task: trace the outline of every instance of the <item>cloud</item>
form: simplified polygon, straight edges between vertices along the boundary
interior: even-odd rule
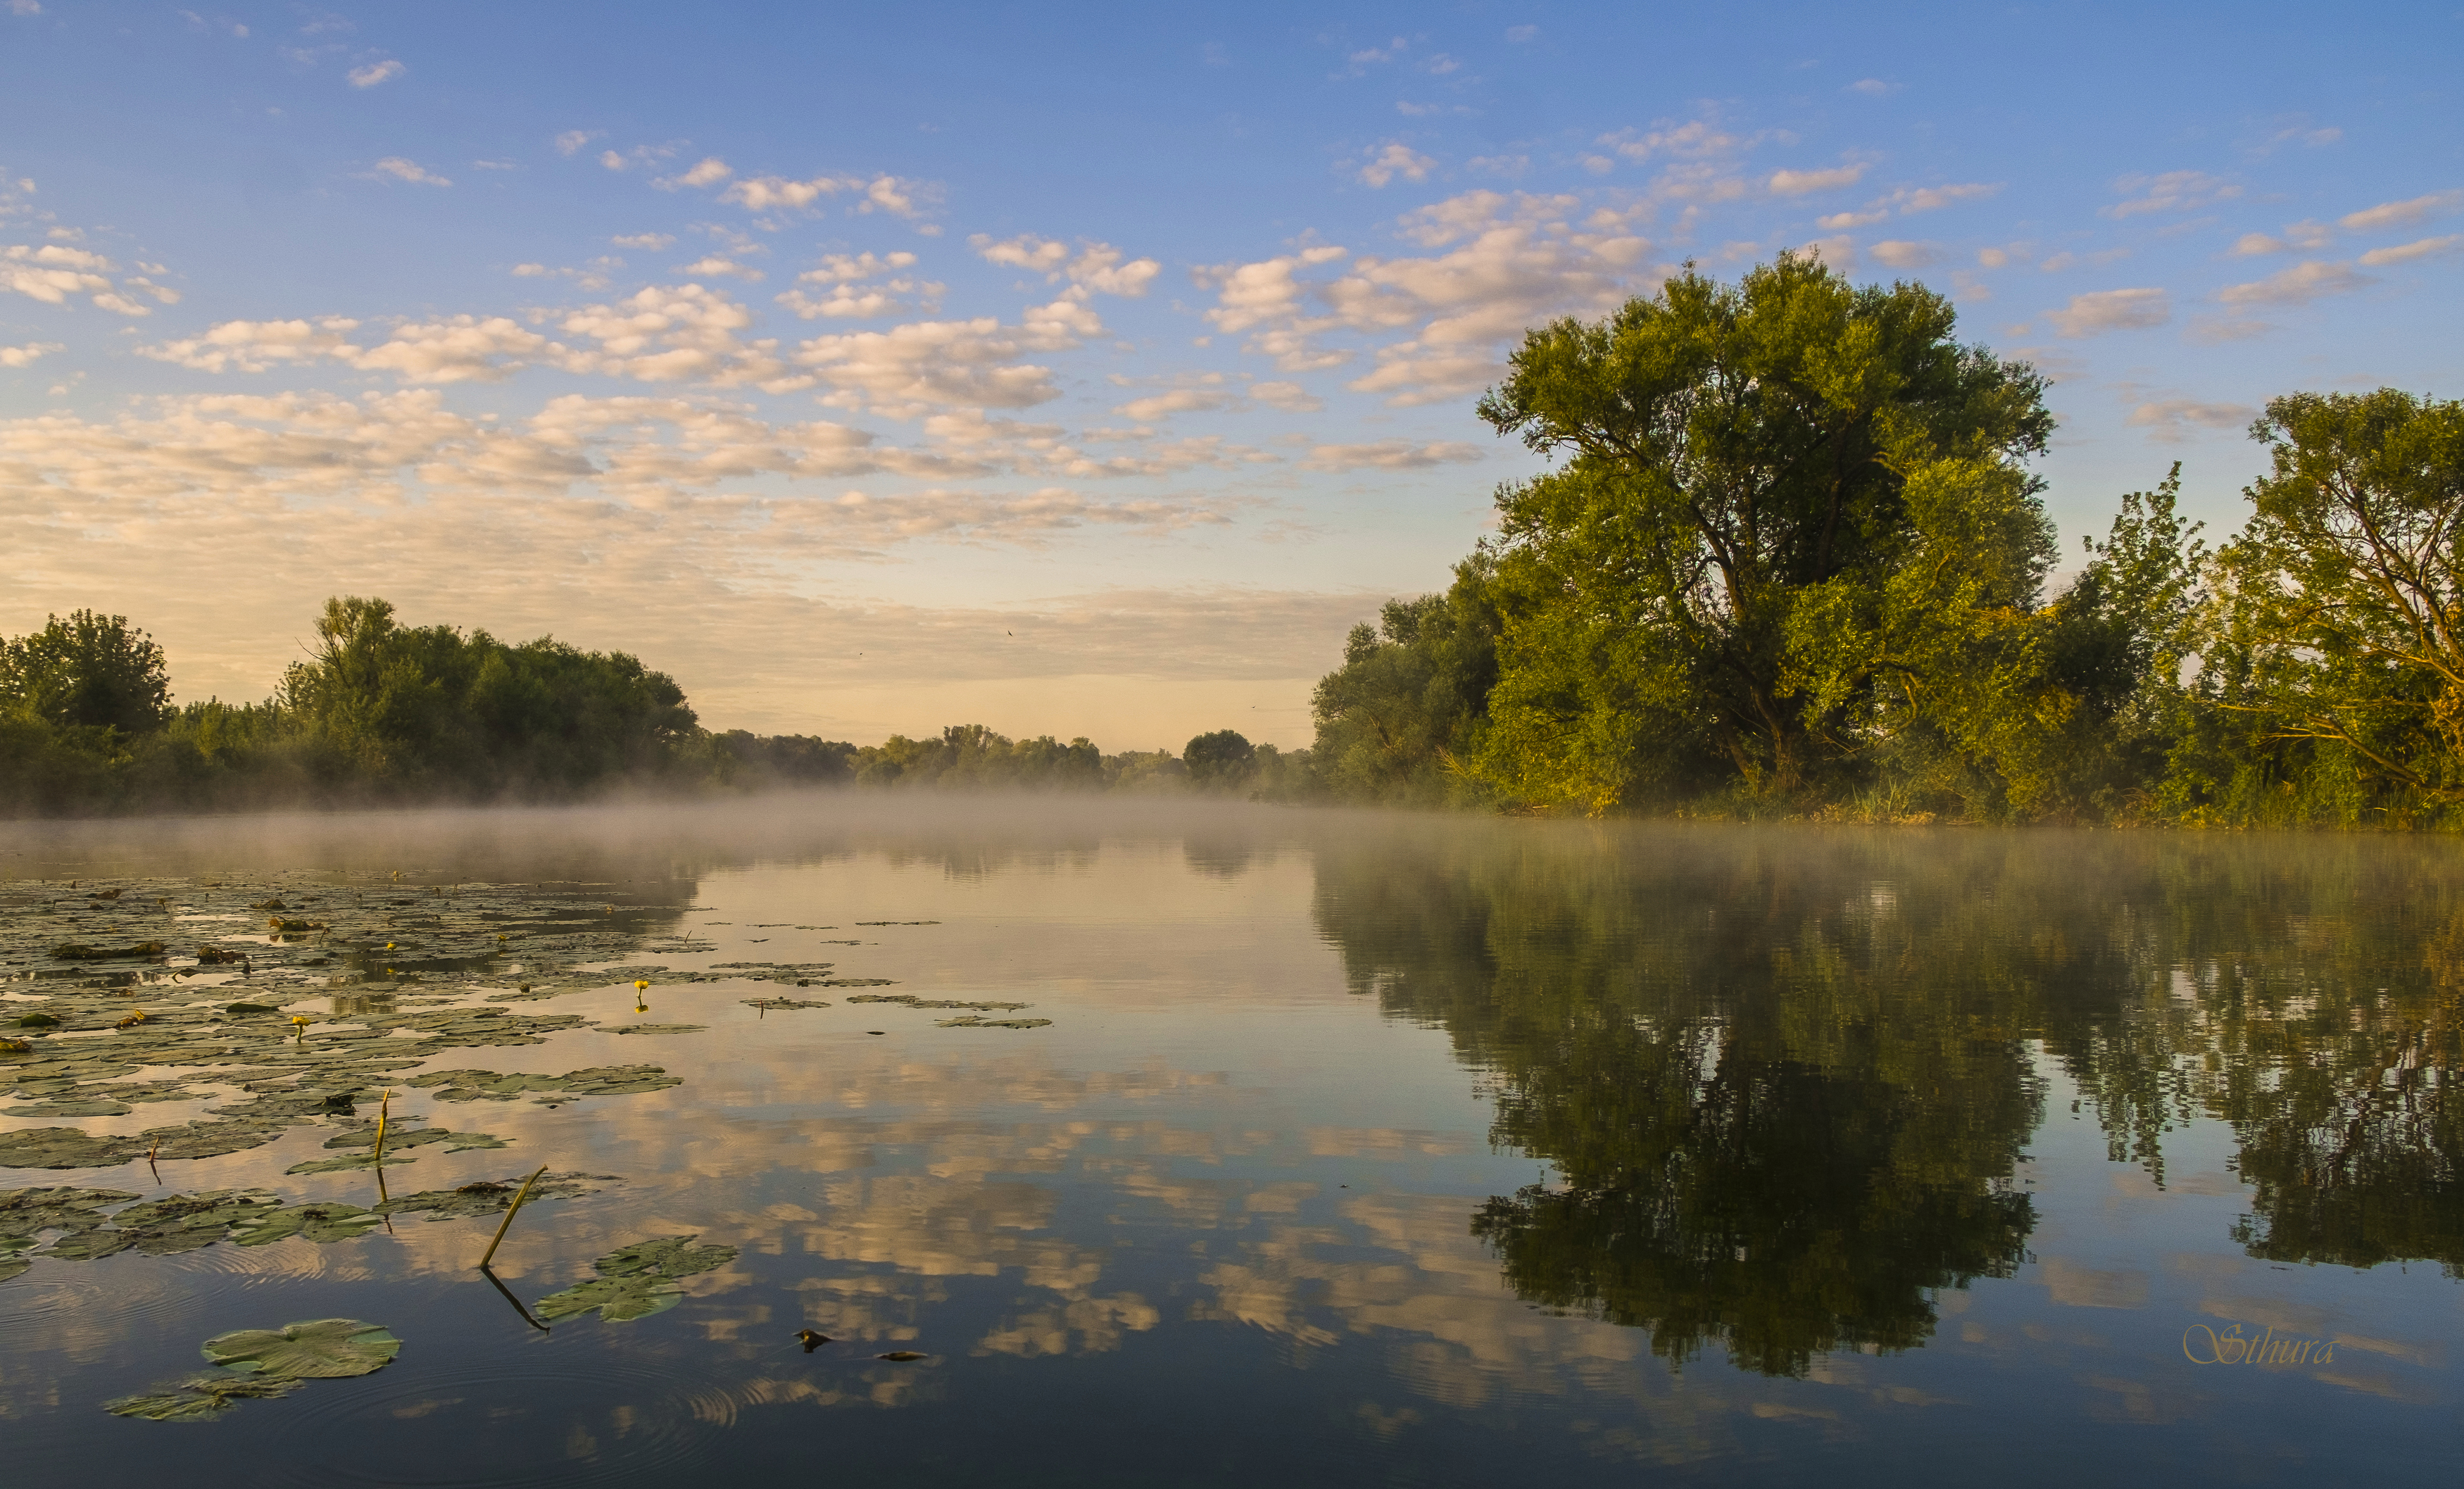
[[[1837,235],[1807,244],[1805,249],[1826,265],[1842,273],[1853,273],[1858,263],[1858,256],[1854,240],[1844,235]]]
[[[705,158],[687,170],[674,177],[653,179],[652,184],[656,188],[672,190],[682,187],[701,187],[715,185],[733,176],[733,169],[720,158],[713,156]]]
[[[753,385],[776,393],[811,385],[811,378],[790,373],[777,354],[776,339],[742,340],[737,334],[752,325],[751,313],[721,292],[690,282],[673,288],[651,286],[612,304],[589,306],[565,314],[557,324],[566,334],[597,342],[597,348],[564,352],[560,362],[568,370],[650,382],[690,381],[719,386]]]
[[[12,15],[23,17],[38,16],[45,12],[39,0],[8,0],[9,10]]]
[[[683,275],[700,277],[734,277],[758,282],[766,276],[763,272],[738,263],[729,258],[715,254],[705,256],[674,271]]]
[[[1540,29],[1537,25],[1519,25],[1505,29],[1504,36],[1507,41],[1517,44],[1529,42],[1539,34]]]
[[[2456,210],[2464,202],[2464,190],[2447,190],[2399,202],[2387,203],[2348,214],[2340,219],[2341,226],[2351,231],[2380,231],[2391,229],[2411,227]]]
[[[27,367],[40,358],[65,349],[63,342],[33,342],[20,345],[0,345],[0,368],[17,369]]]
[[[1083,305],[1065,299],[1028,310],[1018,326],[1003,326],[995,318],[906,323],[887,330],[822,337],[801,343],[794,360],[835,387],[848,407],[860,402],[892,417],[908,417],[938,407],[1020,408],[1045,403],[1061,395],[1050,367],[1020,360],[1025,353],[1073,349],[1084,337],[1102,333],[1102,321]]]
[[[1795,196],[1855,185],[1862,176],[1866,167],[1861,162],[1832,168],[1809,170],[1780,170],[1773,173],[1765,184],[1773,195]]]
[[[609,240],[614,246],[629,249],[655,252],[663,252],[676,241],[673,235],[654,232],[614,236]]]
[[[370,347],[353,342],[349,336],[362,322],[346,318],[257,321],[238,320],[217,323],[201,336],[139,349],[142,356],[209,373],[262,372],[276,365],[333,361],[359,370],[391,372],[407,383],[497,382],[542,353],[555,350],[545,339],[506,318],[461,316],[437,321],[401,324],[386,340]]]
[[[39,246],[20,245],[0,248],[0,293],[15,293],[47,304],[63,305],[72,295],[85,295],[96,307],[133,318],[150,315],[150,308],[124,291],[133,290],[164,303],[177,303],[181,295],[143,276],[132,276],[117,287],[110,276],[119,268],[102,255],[59,241]],[[142,264],[138,267],[159,273],[162,266]],[[31,181],[19,181],[19,188],[32,191]]]
[[[2307,260],[2262,280],[2232,286],[2217,292],[2216,300],[2229,306],[2239,307],[2267,304],[2303,304],[2320,297],[2355,292],[2377,281],[2345,264]]]
[[[1474,191],[1407,213],[1397,224],[1400,237],[1442,252],[1389,257],[1362,255],[1331,279],[1301,280],[1302,270],[1333,265],[1351,256],[1346,249],[1325,245],[1249,264],[1208,266],[1195,272],[1199,284],[1218,290],[1218,302],[1205,316],[1220,332],[1250,332],[1247,350],[1270,357],[1285,371],[1307,371],[1341,364],[1352,354],[1324,342],[1335,331],[1403,338],[1377,348],[1378,366],[1349,385],[1404,407],[1474,391],[1493,378],[1504,363],[1500,343],[1555,314],[1601,313],[1613,307],[1649,247],[1616,212],[1596,212],[1574,221],[1579,198]]]
[[[1355,178],[1373,188],[1382,188],[1398,176],[1415,183],[1424,181],[1436,163],[1432,159],[1418,154],[1400,142],[1389,142],[1357,170]]]
[[[1884,97],[1898,90],[1899,85],[1870,77],[1849,84],[1844,90],[1871,98]]]
[[[351,86],[361,89],[371,88],[403,75],[407,69],[398,60],[388,58],[351,69],[346,76]]]
[[[1922,268],[1938,261],[1942,254],[1934,245],[1909,241],[1886,240],[1872,244],[1869,251],[1877,260],[1889,267],[1903,269]]]
[[[600,164],[608,170],[621,172],[671,159],[678,153],[679,146],[675,144],[639,145],[628,151],[621,152],[612,148],[603,151],[599,157]]]
[[[1485,451],[1478,446],[1461,442],[1416,442],[1404,439],[1390,439],[1367,444],[1322,444],[1311,447],[1303,464],[1313,470],[1331,471],[1359,469],[1375,469],[1396,471],[1427,469],[1448,464],[1475,462],[1485,458]]]
[[[2164,443],[2176,443],[2188,437],[2190,425],[2205,429],[2244,429],[2256,416],[2256,410],[2242,405],[2200,402],[2184,398],[2140,403],[2127,416],[2126,425],[2152,429],[2151,438]]]
[[[387,177],[409,184],[448,186],[452,185],[451,180],[435,174],[404,157],[394,156],[380,159],[363,179],[378,179]]]
[[[1247,392],[1253,400],[1278,411],[1294,414],[1320,412],[1324,405],[1321,400],[1311,395],[1300,383],[1289,382],[1261,382],[1251,385]]]
[[[2146,213],[2188,210],[2241,196],[2242,187],[2203,172],[2184,170],[2153,175],[2128,175],[2115,181],[2113,188],[2127,199],[2101,209],[2101,214],[2118,220]]]
[[[1680,124],[1662,121],[1647,132],[1630,128],[1597,136],[1594,143],[1628,161],[1639,164],[1658,158],[1698,161],[1732,155],[1750,146],[1756,139],[1727,133],[1708,120],[1699,120]]]
[[[2369,251],[2361,255],[2359,261],[2364,266],[2378,267],[2453,253],[2464,248],[2464,235],[2448,235],[2418,240],[2409,244]]]
[[[1147,423],[1179,412],[1221,410],[1230,405],[1231,400],[1221,391],[1193,387],[1178,389],[1132,401],[1116,406],[1113,411],[1141,423]]]
[[[589,131],[575,129],[560,133],[553,141],[554,147],[561,156],[571,157],[591,142],[605,136],[605,131]]]
[[[1029,234],[999,242],[982,233],[970,236],[969,246],[986,261],[1044,275],[1049,284],[1066,278],[1078,289],[1130,297],[1140,297],[1160,272],[1160,264],[1151,257],[1126,261],[1124,252],[1104,243],[1084,244],[1074,255],[1067,245]]]
[[[798,284],[823,286],[818,294],[797,287],[775,298],[803,318],[871,318],[922,305],[929,309],[936,304],[946,286],[936,282],[919,280],[902,274],[917,262],[916,255],[902,251],[880,256],[869,252],[855,255],[826,254],[819,266],[799,275]]]
[[[2072,297],[2065,309],[2046,312],[2047,318],[2061,336],[2075,339],[2091,337],[2113,331],[2148,328],[2167,323],[2171,314],[2168,296],[2162,288],[2132,288],[2081,294]]]

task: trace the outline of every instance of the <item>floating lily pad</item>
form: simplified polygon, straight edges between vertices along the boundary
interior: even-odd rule
[[[786,997],[756,998],[739,1000],[745,1005],[764,1010],[800,1010],[817,1008],[825,1008],[831,1006],[827,1001]]]
[[[450,1190],[423,1192],[395,1198],[376,1208],[378,1214],[426,1213],[431,1221],[492,1215],[505,1210],[520,1187],[518,1181],[481,1181]],[[617,1175],[575,1173],[544,1174],[532,1186],[528,1205],[548,1197],[568,1197],[595,1193],[601,1184],[623,1182]]]
[[[240,1400],[278,1397],[297,1389],[303,1382],[296,1376],[236,1375],[226,1373],[201,1373],[165,1390],[154,1393],[125,1397],[105,1403],[105,1409],[116,1415],[161,1421],[209,1420],[222,1414]]]
[[[1027,1029],[1051,1025],[1052,1020],[1045,1018],[989,1019],[974,1016],[964,1016],[955,1018],[935,1021],[936,1027],[998,1028]]]
[[[737,1257],[737,1248],[723,1245],[694,1246],[694,1235],[631,1243],[601,1258],[592,1264],[601,1277],[541,1299],[533,1309],[542,1320],[574,1316],[597,1310],[606,1322],[625,1322],[661,1312],[682,1301],[683,1294],[676,1280],[721,1266]]]
[[[655,1064],[587,1068],[555,1076],[539,1074],[503,1074],[483,1070],[455,1070],[421,1073],[403,1084],[415,1087],[435,1089],[435,1098],[442,1101],[514,1100],[524,1093],[554,1092],[572,1096],[626,1094],[650,1091],[682,1084],[681,1078],[671,1077]]]
[[[1031,1005],[1023,1002],[988,1000],[924,999],[913,995],[856,995],[848,998],[849,1003],[895,1003],[918,1009],[970,1009],[981,1011],[1008,1011],[1025,1008]]]
[[[241,1246],[256,1246],[296,1236],[319,1244],[356,1238],[381,1223],[384,1217],[377,1212],[343,1203],[321,1203],[272,1208],[231,1231],[231,1239]]]
[[[707,1026],[679,1023],[640,1023],[609,1027],[604,1032],[620,1035],[657,1035],[703,1032]]]
[[[239,1330],[214,1337],[201,1347],[209,1362],[235,1371],[274,1377],[309,1378],[339,1378],[369,1374],[394,1360],[403,1343],[384,1326],[347,1319],[328,1319],[293,1324],[276,1330]]]
[[[924,1353],[906,1350],[898,1350],[882,1353],[875,1357],[880,1360],[897,1363],[909,1363],[928,1358]]]

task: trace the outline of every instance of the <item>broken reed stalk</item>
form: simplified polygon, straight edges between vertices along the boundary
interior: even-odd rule
[[[381,1171],[389,1105],[390,1088],[382,1093],[380,1114],[375,1136],[373,1162]]]
[[[515,1216],[527,1198],[532,1187],[544,1172],[544,1164],[526,1180],[507,1209],[504,1219],[478,1265],[483,1270],[487,1269],[504,1237],[509,1230]]]

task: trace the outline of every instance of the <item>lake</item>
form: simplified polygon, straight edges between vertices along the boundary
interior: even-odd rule
[[[0,1400],[11,1485],[655,1484],[817,1480],[1104,1484],[1882,1483],[2361,1483],[2448,1468],[2459,1439],[2464,1106],[2450,1100],[2464,1029],[2464,845],[2441,840],[1576,823],[1193,804],[868,795],[593,810],[12,825],[0,830],[0,1029],[30,1047],[0,1062]],[[339,1318],[390,1332],[295,1338],[289,1356],[231,1335]],[[282,1362],[311,1355],[353,1373],[298,1378]]]

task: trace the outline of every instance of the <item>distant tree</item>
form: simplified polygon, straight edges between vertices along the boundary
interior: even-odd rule
[[[1495,602],[1491,591],[1489,555],[1479,551],[1458,567],[1456,581],[1445,593],[1388,602],[1376,626],[1355,625],[1347,639],[1343,664],[1320,682],[1311,699],[1317,726],[1313,754],[1328,787],[1344,799],[1432,806],[1476,799],[1481,794],[1465,769],[1473,754],[1497,673]]]
[[[1255,767],[1256,748],[1240,733],[1229,729],[1195,735],[1184,748],[1182,758],[1192,783],[1204,792],[1230,792],[1245,785]]]
[[[65,620],[53,615],[41,630],[0,644],[0,696],[39,719],[63,728],[109,728],[130,736],[158,731],[171,716],[166,665],[162,647],[121,616],[104,617],[80,609]]]

